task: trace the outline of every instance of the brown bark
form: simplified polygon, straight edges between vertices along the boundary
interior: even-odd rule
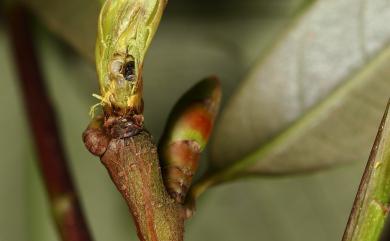
[[[92,153],[101,157],[101,160],[107,169],[115,185],[126,201],[134,220],[137,230],[138,237],[142,241],[182,241],[184,229],[184,214],[183,207],[175,202],[168,194],[163,183],[159,163],[156,146],[152,141],[151,135],[140,127],[134,127],[130,118],[126,118],[126,121],[113,121],[120,124],[124,129],[123,134],[117,124],[113,127],[106,122],[112,122],[111,117],[106,118],[104,127],[97,128],[99,122],[93,121],[84,133],[83,139],[87,147]],[[121,132],[121,135],[114,137],[109,134]],[[106,138],[110,139],[106,147],[104,145]],[[114,133],[112,129],[116,130]]]

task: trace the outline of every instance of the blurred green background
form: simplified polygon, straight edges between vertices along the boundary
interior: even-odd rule
[[[200,79],[211,74],[221,77],[224,96],[223,106],[228,108],[232,96],[261,56],[267,55],[276,39],[283,39],[285,29],[294,29],[297,17],[305,8],[309,1],[299,0],[259,1],[252,0],[242,1],[170,0],[166,13],[146,58],[144,73],[145,85],[145,123],[157,141],[160,136],[170,110],[180,95]],[[370,134],[362,136],[365,141],[357,144],[359,153],[364,153],[355,162],[311,174],[280,176],[268,175],[248,178],[213,188],[199,199],[196,216],[187,222],[185,237],[187,241],[235,240],[256,241],[260,240],[283,241],[316,240],[320,241],[339,240],[342,235],[371,145],[382,114],[387,96],[374,93],[375,111],[370,112],[371,120],[365,127]],[[98,3],[91,1],[70,1],[62,6],[58,1],[24,0],[34,13],[33,25],[40,60],[55,108],[73,176],[81,195],[82,204],[94,236],[97,241],[137,240],[127,208],[98,159],[87,152],[81,140],[81,134],[89,121],[88,110],[97,100],[90,95],[98,92],[92,57]],[[0,24],[0,102],[3,106],[0,121],[1,132],[0,147],[0,241],[53,241],[58,240],[48,208],[47,198],[37,166],[30,132],[26,120],[6,28],[4,17]],[[377,36],[382,42],[374,46],[368,55],[374,59],[389,44],[387,32],[384,37]],[[382,71],[380,77],[382,93],[389,95],[388,72]],[[382,9],[383,21],[389,19],[390,6],[379,0],[372,4]],[[366,67],[370,63],[362,61],[343,77],[350,76]],[[311,16],[327,6],[317,4]],[[326,150],[312,150],[327,156]],[[323,26],[338,24],[331,20]],[[333,39],[331,46],[338,45],[337,39]],[[344,0],[346,7],[354,1]],[[281,105],[288,100],[280,98]],[[354,136],[348,136],[347,140],[353,140]],[[323,96],[312,105],[327,97]],[[290,88],[287,84],[279,88]],[[379,27],[375,33],[382,33]],[[259,118],[252,122],[262,122]],[[344,68],[341,60],[340,69]],[[281,70],[285,63],[281,62]]]

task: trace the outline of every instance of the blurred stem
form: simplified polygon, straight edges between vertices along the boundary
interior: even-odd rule
[[[88,241],[92,240],[86,224],[85,219],[81,211],[79,200],[68,169],[64,152],[56,124],[55,115],[51,103],[47,94],[42,75],[34,47],[32,35],[29,26],[29,19],[25,10],[17,5],[8,10],[8,28],[14,54],[14,58],[18,72],[24,102],[38,155],[38,162],[50,201],[53,216],[62,240],[67,241]]]
[[[388,114],[390,103],[390,99],[389,101],[384,116],[380,125],[378,133],[375,141],[365,170],[357,194],[345,232],[342,241],[375,241],[379,239],[389,211],[390,197],[390,117]]]
[[[235,179],[241,176],[242,176],[242,172],[243,168],[242,166],[238,164],[239,165],[232,165],[225,168],[216,172],[214,172],[210,170],[200,181],[195,183],[190,190],[188,194],[188,200],[187,202],[191,205],[193,205],[194,201],[209,188],[223,182],[233,181]],[[246,173],[245,176],[249,176]]]

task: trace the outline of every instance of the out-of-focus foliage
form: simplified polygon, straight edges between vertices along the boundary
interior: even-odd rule
[[[22,2],[32,9],[41,19],[49,29],[58,34],[66,41],[70,43],[73,47],[92,62],[95,59],[94,54],[97,32],[98,17],[101,5],[100,1],[94,0],[87,1],[71,0],[65,2],[57,0],[52,1],[44,0],[22,0]]]
[[[278,1],[252,0],[241,2],[230,0],[226,1],[218,0],[211,1],[203,0],[171,0],[168,4],[157,33],[145,60],[144,74],[146,102],[167,104],[171,107],[178,97],[193,84],[204,77],[215,74],[222,80],[224,96],[226,100],[234,88],[257,58],[291,17],[303,5],[309,0],[286,0]],[[94,0],[88,1],[70,0],[65,2],[58,0],[22,0],[36,14],[43,24],[72,46],[88,60],[93,64],[97,17],[100,3]],[[146,108],[146,113],[150,111],[154,119],[165,118],[169,112],[169,108]],[[161,134],[161,122],[156,126],[152,123],[148,128]],[[152,87],[161,90],[160,95],[148,95]]]
[[[144,74],[145,79],[145,118],[147,126],[158,139],[171,108],[182,93],[203,77],[215,74],[221,77],[225,100],[229,99],[236,86],[260,54],[266,53],[265,49],[290,18],[305,1],[299,0],[262,1],[252,0],[245,1],[221,0],[170,0],[162,22],[146,58]],[[253,179],[219,187],[212,190],[199,200],[196,216],[187,223],[186,241],[204,240],[247,241],[270,240],[276,241],[337,240],[341,237],[365,159],[360,164],[302,177],[287,177],[280,179]],[[23,0],[34,10],[41,22],[85,56],[83,61],[57,40],[41,31],[37,31],[37,39],[46,76],[58,115],[66,147],[76,182],[80,190],[84,208],[97,241],[112,240],[137,240],[127,209],[101,164],[85,150],[81,140],[81,134],[89,121],[88,112],[90,106],[96,102],[89,94],[97,91],[97,81],[92,62],[95,39],[98,1]],[[2,165],[0,169],[13,174],[11,179],[6,175],[0,175],[1,190],[12,190],[3,192],[0,201],[1,222],[5,224],[0,231],[0,240],[15,241],[52,241],[57,240],[50,218],[42,185],[33,158],[27,129],[24,125],[21,106],[15,94],[15,76],[10,74],[3,77],[0,90],[10,94],[3,101],[11,111],[3,121],[0,151],[8,158]],[[10,66],[10,56],[1,50],[1,67]],[[21,126],[16,137],[9,123]],[[3,216],[10,217],[15,221],[11,228],[9,219],[3,221]],[[0,41],[2,49],[8,49],[6,42]],[[369,146],[359,146],[368,153]]]
[[[30,150],[28,147],[29,142],[25,138],[27,129],[25,126],[26,121],[23,118],[23,111],[21,107],[21,99],[17,89],[17,85],[13,84],[17,79],[12,70],[11,55],[6,39],[6,35],[0,24],[0,100],[4,107],[3,113],[0,118],[0,125],[2,134],[0,138],[0,151],[2,155],[0,159],[0,240],[27,240],[26,224],[27,218],[26,211],[27,213],[26,203],[27,195],[25,186],[26,180],[26,165],[25,161],[26,155]]]
[[[251,54],[257,54],[259,48],[264,41],[257,37],[263,34],[265,29],[269,28],[269,24],[273,25],[275,21],[281,20],[290,15],[298,8],[306,2],[312,0],[285,0],[272,2],[261,0],[250,0],[245,2],[214,0],[213,1],[201,0],[196,1],[192,0],[171,0],[167,6],[166,12],[163,19],[164,22],[172,22],[178,19],[185,20],[182,23],[176,22],[192,28],[182,29],[181,34],[191,34],[183,30],[191,31],[194,34],[198,34],[209,39],[214,37],[216,41],[220,40],[232,44],[238,44],[242,46],[238,48],[250,49],[257,52]],[[57,0],[21,0],[42,20],[44,24],[70,44],[85,57],[93,61],[97,29],[97,19],[101,3],[97,0],[84,1],[74,0],[63,1]],[[169,49],[172,54],[180,53],[181,47]],[[175,38],[176,44],[182,44],[180,35]],[[207,24],[210,18],[217,20],[211,25]],[[245,42],[252,42],[251,49],[246,46]],[[194,48],[201,43],[194,42],[192,44]]]
[[[244,163],[237,163],[248,172],[271,173],[283,173],[305,171],[352,161],[364,161],[368,154],[383,107],[390,93],[390,29],[386,26],[390,19],[390,6],[387,0],[358,1],[352,0],[333,1],[319,0],[306,10],[280,38],[241,84],[222,114],[212,148],[212,159],[218,167],[228,165],[245,157]]]

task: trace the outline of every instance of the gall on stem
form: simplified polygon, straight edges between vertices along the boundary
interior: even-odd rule
[[[198,168],[200,155],[207,143],[214,125],[214,121],[219,109],[221,94],[221,90],[219,80],[215,77],[209,77],[198,83],[182,96],[174,107],[170,115],[163,135],[159,144],[159,153],[163,174],[165,184],[170,195],[179,203],[183,203],[192,181],[192,179]]]

